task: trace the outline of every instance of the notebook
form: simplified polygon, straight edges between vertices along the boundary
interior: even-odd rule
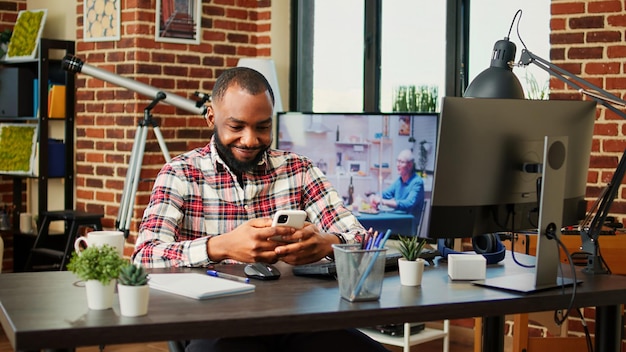
[[[161,274],[150,274],[149,279],[149,286],[154,289],[183,296],[200,300],[229,295],[248,293],[255,291],[255,286],[251,284],[220,278],[198,273],[165,273]]]

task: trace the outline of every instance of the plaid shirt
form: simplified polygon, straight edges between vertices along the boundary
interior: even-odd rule
[[[324,175],[308,158],[292,153],[270,149],[254,171],[242,175],[242,187],[228,167],[220,158],[212,141],[207,146],[190,151],[173,159],[162,168],[156,179],[149,204],[144,213],[132,258],[134,262],[150,267],[206,266],[211,262],[206,250],[206,244],[210,237],[229,232],[250,219],[262,217],[270,217],[277,211],[283,209],[301,209],[307,212],[309,221],[315,224],[322,232],[343,234],[348,243],[358,242],[365,230],[351,212],[344,207],[342,199]]]

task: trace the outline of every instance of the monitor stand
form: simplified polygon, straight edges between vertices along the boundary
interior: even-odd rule
[[[545,137],[544,144],[543,167],[539,211],[535,272],[487,279],[473,282],[473,284],[486,287],[524,293],[528,293],[557,288],[573,284],[574,280],[567,278],[561,278],[557,275],[561,264],[559,258],[559,248],[557,242],[554,238],[560,238],[563,212],[563,205],[566,171],[567,137]]]

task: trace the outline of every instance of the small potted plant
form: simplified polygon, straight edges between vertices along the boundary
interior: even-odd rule
[[[80,279],[85,281],[88,307],[95,310],[100,310],[112,308],[114,293],[116,285],[116,280],[120,273],[121,268],[128,262],[119,256],[117,249],[106,244],[101,246],[90,246],[79,253],[73,252],[67,267],[69,271],[73,272]]]
[[[401,284],[407,286],[417,286],[421,285],[421,279],[425,264],[425,260],[419,257],[427,241],[417,236],[399,236],[398,249],[402,257],[398,261],[398,266]]]
[[[121,269],[118,281],[118,289],[121,315],[130,317],[147,315],[149,298],[148,274],[143,266],[129,263]]]

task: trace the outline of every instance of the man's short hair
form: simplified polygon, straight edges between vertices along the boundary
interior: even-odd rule
[[[225,70],[217,79],[212,92],[212,101],[221,101],[223,98],[228,88],[234,85],[237,85],[252,95],[256,95],[268,91],[271,97],[272,105],[274,105],[274,93],[267,79],[259,72],[253,69],[245,67],[236,67]]]
[[[412,151],[409,149],[403,149],[398,155],[398,160],[414,162],[414,157]]]

